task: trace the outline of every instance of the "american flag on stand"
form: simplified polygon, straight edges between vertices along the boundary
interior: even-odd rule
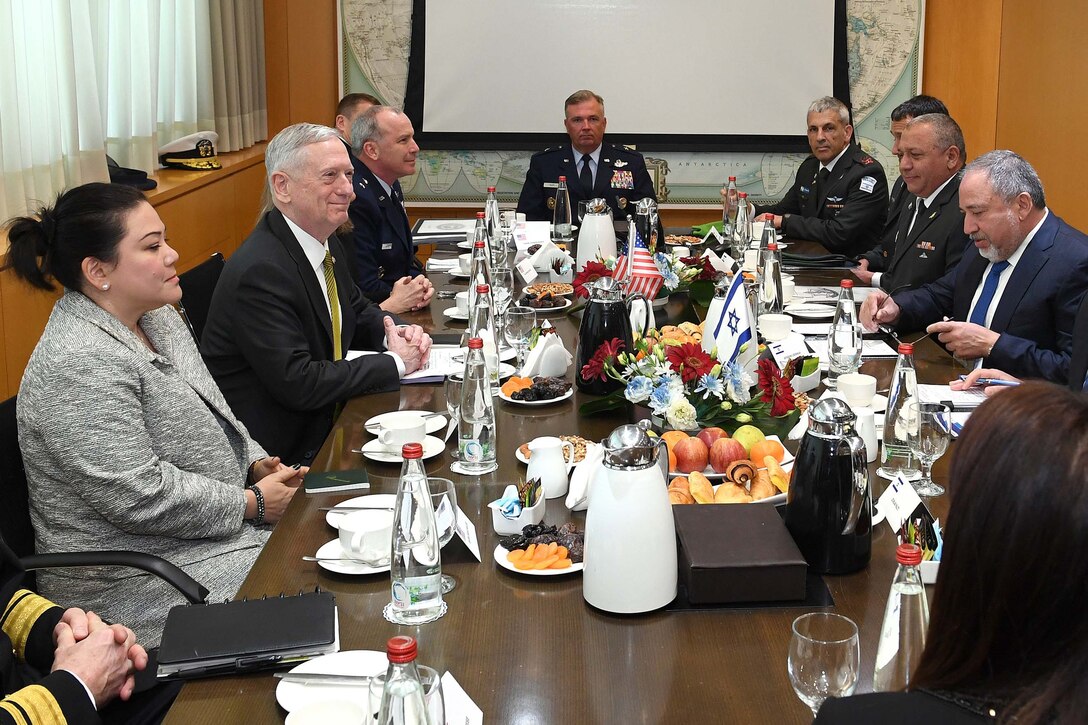
[[[629,256],[618,257],[613,276],[618,280],[626,282],[626,294],[642,293],[648,300],[653,300],[662,286],[664,279],[643,239],[642,235],[636,233],[634,242],[629,245]]]

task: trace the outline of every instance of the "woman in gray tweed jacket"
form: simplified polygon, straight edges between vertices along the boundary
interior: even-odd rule
[[[28,477],[37,552],[119,549],[142,551],[167,558],[210,589],[212,601],[233,597],[267,538],[267,526],[279,518],[304,475],[267,456],[233,414],[205,366],[186,326],[172,306],[182,297],[174,267],[178,255],[167,245],[162,221],[138,191],[119,185],[89,184],[66,191],[37,218],[21,217],[7,223],[10,246],[6,265],[32,285],[51,289],[50,277],[66,287],[24,372],[17,403],[20,444]],[[38,574],[41,592],[53,600],[78,602],[110,621],[127,623],[147,645],[157,645],[168,608],[184,600],[157,578],[125,568],[52,570]]]

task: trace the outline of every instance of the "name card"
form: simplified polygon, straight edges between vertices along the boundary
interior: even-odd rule
[[[877,503],[878,512],[887,522],[893,533],[897,534],[914,511],[921,503],[921,499],[910,483],[898,474],[879,499]]]

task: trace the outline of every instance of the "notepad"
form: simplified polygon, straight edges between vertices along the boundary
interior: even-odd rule
[[[158,655],[157,677],[161,679],[184,679],[273,668],[339,650],[337,613],[332,593],[315,591],[294,596],[280,596],[215,604],[181,605],[171,608],[168,614]]]
[[[326,493],[370,488],[367,472],[364,468],[357,469],[311,472],[305,476],[303,484],[306,493]]]

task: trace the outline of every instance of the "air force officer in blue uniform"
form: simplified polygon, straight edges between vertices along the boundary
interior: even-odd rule
[[[591,90],[579,90],[566,99],[564,124],[572,144],[547,149],[532,156],[517,208],[530,221],[552,221],[555,195],[559,176],[565,176],[572,208],[577,209],[577,202],[595,198],[604,198],[611,208],[615,219],[619,220],[634,212],[634,202],[647,197],[657,199],[642,154],[602,142],[607,122],[604,112],[603,99]]]

